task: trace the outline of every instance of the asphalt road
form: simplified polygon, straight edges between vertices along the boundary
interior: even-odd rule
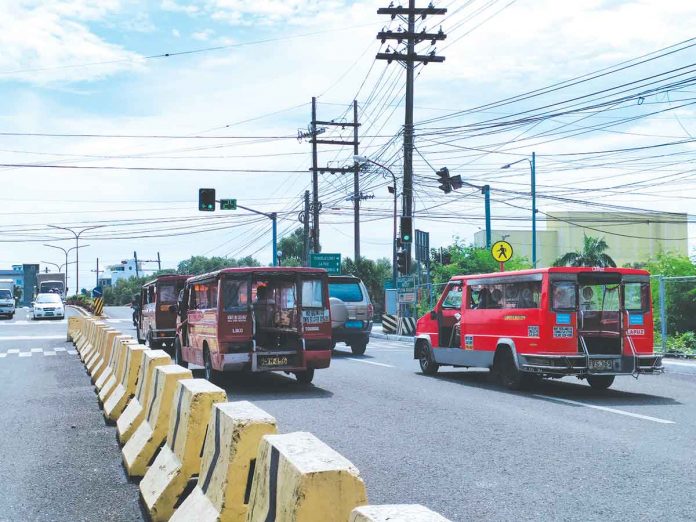
[[[687,367],[670,366],[667,375],[619,378],[611,390],[599,393],[577,380],[546,381],[530,392],[511,393],[489,382],[488,372],[476,370],[445,370],[435,377],[422,376],[407,344],[372,339],[365,356],[355,357],[340,344],[330,369],[316,372],[314,386],[302,387],[291,377],[275,374],[251,376],[227,375],[222,382],[230,400],[249,399],[278,418],[280,432],[310,431],[355,463],[366,482],[370,503],[421,503],[453,520],[696,520],[696,469],[696,375]],[[111,427],[105,427],[88,380],[78,359],[65,353],[49,356],[19,357],[15,353],[0,359],[4,412],[0,447],[6,448],[11,464],[0,467],[0,483],[6,493],[0,496],[0,519],[55,520],[138,520],[137,488],[125,481]],[[5,341],[3,336],[38,336],[55,330],[42,324],[12,327],[0,322],[0,354],[10,346],[24,351],[36,347],[70,347],[58,339]],[[114,325],[126,333],[130,328],[130,309],[106,309]],[[57,330],[64,335],[64,323]]]

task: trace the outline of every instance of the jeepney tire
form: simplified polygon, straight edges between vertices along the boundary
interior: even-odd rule
[[[368,341],[364,339],[362,339],[351,342],[350,346],[351,350],[354,355],[362,355],[365,353]]]
[[[214,369],[212,365],[212,361],[209,349],[208,349],[207,344],[204,348],[203,358],[204,362],[203,377],[209,381],[209,382],[214,383],[218,382],[219,378],[218,372]]]
[[[189,363],[183,359],[181,349],[181,345],[180,341],[177,336],[174,342],[174,363],[184,368],[188,368]]]
[[[311,383],[313,379],[315,371],[312,367],[304,371],[294,372],[295,376],[298,383],[307,385]]]
[[[512,352],[508,347],[504,346],[499,348],[495,358],[494,369],[502,385],[511,390],[520,390],[530,383],[530,376],[519,370],[515,364]]]
[[[421,342],[419,345],[419,362],[421,370],[424,375],[434,375],[438,372],[440,365],[433,360],[431,351],[427,343]]]
[[[587,377],[588,384],[594,389],[599,390],[605,390],[609,388],[613,383],[615,379],[615,375],[591,375]]]

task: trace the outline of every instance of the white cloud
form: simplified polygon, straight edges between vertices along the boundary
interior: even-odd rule
[[[179,38],[180,38],[181,35],[179,31],[180,30],[174,29],[173,28],[171,32],[174,37]]]
[[[215,31],[211,29],[206,29],[201,31],[195,32],[191,35],[192,38],[199,41],[208,41],[215,33]]]
[[[163,0],[160,4],[160,8],[165,11],[184,13],[191,15],[197,14],[200,10],[198,6],[194,4],[189,4],[185,5],[177,2],[173,0]]]
[[[97,79],[121,70],[133,68],[138,55],[106,41],[91,30],[86,22],[92,22],[118,11],[120,4],[117,0],[110,0],[96,4],[91,1],[66,1],[38,2],[0,3],[0,47],[3,51],[0,55],[0,79],[18,79],[34,83],[71,82]],[[76,64],[116,61],[121,62],[92,67],[70,67]],[[47,69],[40,72],[35,69]],[[24,70],[32,70],[25,74]]]

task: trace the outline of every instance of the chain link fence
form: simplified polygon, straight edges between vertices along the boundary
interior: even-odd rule
[[[651,278],[651,283],[653,303],[653,312],[655,336],[655,350],[667,354],[683,357],[696,357],[696,276],[678,277],[666,277],[657,275]]]

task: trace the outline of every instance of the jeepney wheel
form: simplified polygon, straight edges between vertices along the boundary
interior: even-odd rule
[[[615,376],[611,375],[591,375],[587,377],[588,384],[594,389],[601,390],[605,390],[609,388],[614,382]]]
[[[215,377],[214,376],[214,370],[212,365],[212,361],[209,349],[206,347],[204,350],[203,359],[204,357],[204,378],[213,383]]]
[[[315,370],[312,368],[304,371],[298,372],[294,372],[298,383],[303,384],[310,384],[313,379]]]
[[[365,353],[368,342],[364,338],[359,340],[353,341],[350,345],[351,350],[354,355],[362,355]]]
[[[428,375],[435,375],[439,369],[439,365],[433,360],[431,352],[426,343],[421,343],[419,351],[419,363],[423,374]]]
[[[184,368],[188,368],[188,362],[184,360],[182,354],[182,350],[180,341],[177,336],[174,342],[174,363]]]
[[[509,349],[503,348],[498,354],[495,361],[495,366],[497,366],[497,373],[502,384],[507,388],[511,390],[521,390],[529,380],[526,375],[517,368],[514,361],[512,352]]]

